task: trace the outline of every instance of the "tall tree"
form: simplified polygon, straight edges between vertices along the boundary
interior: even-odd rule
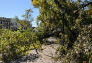
[[[44,33],[41,39],[44,38],[50,37],[51,36],[55,36],[61,39],[60,44],[61,42],[62,46],[66,48],[66,49],[68,53],[70,49],[71,51],[71,47],[73,49],[74,44],[77,40],[77,39],[81,32],[83,27],[84,26],[92,24],[92,19],[91,8],[88,7],[92,5],[92,2],[90,1],[76,0],[78,1],[70,0],[32,0],[34,6],[40,9],[40,14],[38,18],[41,22],[42,23],[43,23],[45,31],[44,29]],[[65,50],[64,49],[62,53],[65,54],[66,54]]]

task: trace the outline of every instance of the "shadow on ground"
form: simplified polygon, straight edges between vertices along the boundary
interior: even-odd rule
[[[9,62],[12,63],[26,63],[28,61],[29,62],[33,62],[37,60],[40,56],[39,54],[29,54],[29,55],[22,57],[22,58],[15,61]]]

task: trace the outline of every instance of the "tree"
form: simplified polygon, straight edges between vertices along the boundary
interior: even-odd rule
[[[31,15],[32,12],[34,12],[30,9],[27,9],[25,12],[24,16],[23,14],[24,20],[29,21],[30,21]]]
[[[19,20],[18,22],[20,25],[21,29],[25,30],[32,27],[31,23],[29,22],[31,21]]]
[[[43,25],[44,29],[44,32],[43,30],[44,34],[41,36],[41,40],[43,38],[51,37],[49,36],[54,36],[60,38],[61,42],[60,40],[61,48],[61,54],[62,52],[61,57],[63,54],[65,58],[67,58],[67,54],[71,53],[72,53],[72,48],[74,51],[74,48],[75,50],[74,45],[78,39],[77,39],[78,37],[81,33],[83,28],[85,28],[84,26],[92,24],[92,21],[91,8],[89,8],[89,5],[92,5],[92,2],[90,1],[85,1],[79,0],[75,1],[71,0],[31,0],[33,1],[33,5],[38,8],[40,9],[40,16],[39,14],[38,18],[44,26]],[[81,60],[80,62],[81,62],[85,60]],[[71,55],[73,54],[71,54],[70,57],[72,57]],[[73,59],[68,59],[71,60]],[[66,61],[68,61],[67,59]],[[58,30],[59,29],[61,30]],[[85,53],[84,54],[85,56]]]
[[[20,22],[22,22],[21,24],[24,26],[29,27],[29,28],[32,27],[32,15],[30,14],[33,12],[31,9],[28,9],[26,10],[24,15],[21,16],[24,18],[24,20],[20,20]],[[25,24],[22,24],[24,22]],[[26,25],[25,25],[26,24]],[[30,24],[30,25],[29,24]],[[26,26],[27,25],[27,26]]]

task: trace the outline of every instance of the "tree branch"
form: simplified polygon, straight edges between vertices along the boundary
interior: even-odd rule
[[[92,2],[90,2],[86,4],[82,4],[82,8],[83,8],[89,5],[92,5]]]

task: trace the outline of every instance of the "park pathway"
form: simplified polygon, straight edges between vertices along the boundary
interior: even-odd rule
[[[39,51],[41,50],[38,50],[38,55],[35,50],[32,50],[28,56],[24,56],[24,57],[13,62],[11,63],[62,63],[60,61],[56,61],[52,58],[56,56],[56,49],[60,46],[57,44],[51,44],[49,45],[44,45],[42,46],[43,50]]]

